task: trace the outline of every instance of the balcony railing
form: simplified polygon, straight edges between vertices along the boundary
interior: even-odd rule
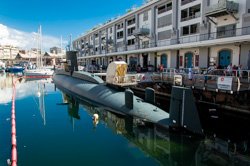
[[[144,36],[149,35],[150,31],[150,29],[146,28],[138,28],[140,29],[136,29],[133,34],[133,35],[138,36]]]
[[[195,13],[195,14],[188,17],[182,18],[181,17],[181,21],[187,21],[195,18],[199,18],[201,16],[200,12],[199,12]]]
[[[236,3],[232,1],[224,0],[220,0],[218,4],[212,5],[206,8],[206,12],[205,10],[206,16],[217,17],[222,15],[226,15],[229,13],[227,12],[233,13],[237,13],[239,9],[239,3]]]
[[[183,0],[181,3],[181,5],[184,5],[194,1],[197,1],[195,0]]]
[[[247,35],[250,35],[250,26],[248,27],[228,30],[215,32],[214,33],[198,34],[191,35],[183,37],[181,37],[178,39],[170,39],[162,40],[155,42],[150,42],[146,44],[140,44],[128,46],[122,45],[124,46],[120,46],[116,49],[118,50],[116,52],[114,47],[111,51],[110,48],[107,53],[121,52],[125,51],[129,51],[142,49],[158,47],[162,47],[166,46],[182,44],[196,42],[212,40],[224,38],[235,37]]]

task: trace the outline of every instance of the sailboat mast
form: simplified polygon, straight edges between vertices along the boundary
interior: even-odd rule
[[[39,39],[40,45],[39,44],[40,49],[39,47],[40,51],[40,64],[41,62],[40,66],[43,67],[43,61],[42,57],[43,59],[42,54],[42,27],[41,24],[39,29],[40,29]]]

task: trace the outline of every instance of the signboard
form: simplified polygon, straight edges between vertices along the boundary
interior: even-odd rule
[[[232,84],[233,78],[231,77],[218,77],[217,84],[218,89],[224,90],[228,90],[231,91],[232,89]]]
[[[174,85],[177,86],[182,86],[183,84],[183,79],[182,75],[174,75]]]

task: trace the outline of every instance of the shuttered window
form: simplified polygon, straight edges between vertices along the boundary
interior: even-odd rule
[[[172,14],[168,15],[158,18],[158,28],[160,28],[171,25],[172,23]]]
[[[171,30],[166,30],[168,31],[163,31],[158,33],[158,40],[163,40],[171,38]]]

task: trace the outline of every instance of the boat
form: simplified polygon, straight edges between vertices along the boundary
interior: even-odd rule
[[[37,68],[35,69],[27,69],[24,71],[24,75],[27,77],[32,78],[45,78],[52,77],[52,76],[54,72],[55,71],[48,68],[46,68],[43,66],[42,55],[42,29],[40,25],[38,32],[39,38],[39,39],[38,43],[39,47],[37,50]],[[40,49],[40,54],[39,52]]]
[[[174,95],[179,95],[173,97],[173,105],[171,105],[170,114],[153,104],[153,93],[153,92],[148,89],[149,93],[145,95],[150,97],[144,100],[134,95],[132,91],[127,86],[131,84],[134,85],[134,77],[126,77],[127,65],[125,62],[116,61],[109,64],[106,75],[107,78],[106,83],[99,77],[92,73],[80,71],[74,71],[56,70],[52,78],[56,87],[64,92],[83,100],[91,102],[103,107],[109,111],[123,115],[137,117],[147,122],[151,122],[163,127],[167,128],[180,126],[195,133],[202,134],[202,130],[197,110],[194,106],[193,95],[192,97],[188,96],[186,100],[182,99],[187,95],[191,95],[191,89],[180,87],[176,87]],[[192,110],[185,111],[186,108]],[[73,61],[68,64],[72,65]],[[125,88],[121,88],[124,84]],[[76,68],[71,66],[70,68]]]
[[[24,68],[19,64],[15,64],[12,66],[8,66],[5,70],[5,72],[16,73],[20,73],[24,71]]]

